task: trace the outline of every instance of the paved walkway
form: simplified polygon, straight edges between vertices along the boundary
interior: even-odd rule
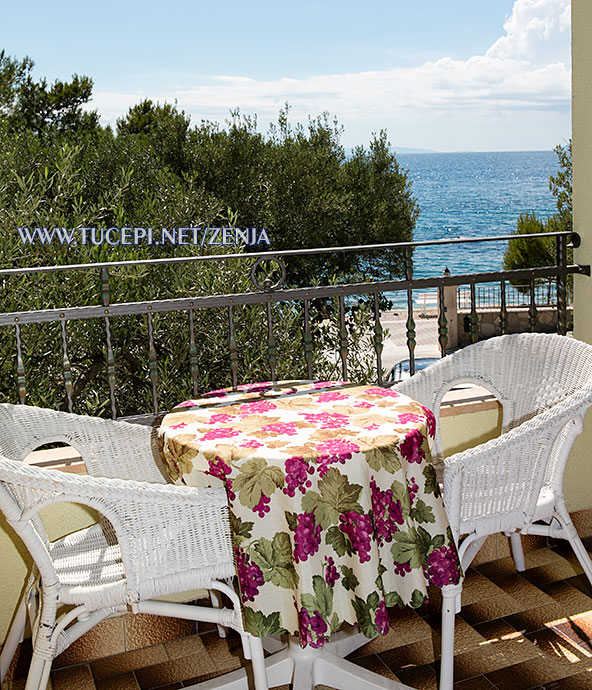
[[[382,359],[384,368],[390,370],[396,363],[409,357],[406,339],[406,332],[407,310],[402,310],[383,312],[381,320],[382,327],[389,330],[389,335],[384,344]],[[427,310],[427,317],[421,317],[420,313],[414,312],[416,334],[416,345],[415,354],[416,358],[429,357],[439,357],[440,353],[438,341],[437,311],[433,310]]]

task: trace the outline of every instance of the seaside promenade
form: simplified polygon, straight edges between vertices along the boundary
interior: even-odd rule
[[[409,353],[406,341],[407,333],[406,325],[407,317],[407,310],[398,309],[393,311],[386,311],[382,313],[381,324],[384,329],[388,329],[389,334],[384,343],[382,357],[383,367],[389,371],[398,362],[409,358]],[[416,334],[415,358],[439,357],[440,353],[438,341],[437,309],[426,309],[426,317],[420,316],[418,312],[414,314]]]

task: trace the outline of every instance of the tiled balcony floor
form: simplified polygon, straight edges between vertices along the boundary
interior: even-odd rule
[[[577,690],[592,689],[592,590],[568,548],[562,544],[526,552],[527,569],[522,574],[516,574],[511,558],[506,557],[471,568],[465,582],[462,612],[457,619],[455,657],[455,687],[459,690]],[[53,690],[175,690],[237,668],[240,662],[238,637],[232,634],[227,640],[219,638],[215,629],[205,627],[196,635],[188,622],[166,619],[164,642],[162,624],[157,645],[143,629],[140,615],[107,620],[98,634],[91,633],[80,640],[55,661],[51,679]],[[392,609],[392,628],[388,635],[374,639],[352,655],[356,663],[391,678],[396,678],[419,690],[436,690],[439,643],[439,600],[435,592],[432,603],[418,611]],[[14,667],[14,679],[6,682],[1,690],[23,690],[27,662],[23,659]],[[592,551],[592,537],[584,541]],[[123,653],[113,654],[113,649],[126,649]],[[81,664],[80,659],[95,659]]]

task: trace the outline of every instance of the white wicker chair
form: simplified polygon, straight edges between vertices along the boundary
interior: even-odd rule
[[[124,610],[210,622],[234,628],[241,636],[245,658],[251,658],[255,690],[268,690],[261,640],[244,632],[240,602],[234,590],[222,581],[236,575],[225,489],[199,489],[167,484],[158,466],[158,451],[151,446],[151,428],[42,409],[4,404],[0,406],[0,509],[29,551],[35,564],[0,657],[0,674],[3,679],[25,628],[27,613],[32,614],[33,656],[25,690],[45,689],[53,658],[101,620]],[[48,505],[67,501],[90,506],[102,515],[101,522],[50,543],[38,511]],[[20,461],[33,449],[53,441],[64,441],[79,450],[91,476],[81,476],[28,465]],[[202,588],[224,593],[232,603],[232,608],[212,608],[153,600],[157,598]],[[63,604],[75,607],[58,619],[57,608]],[[132,475],[149,481],[133,481]]]
[[[420,402],[433,411],[437,421],[437,431],[432,454],[436,465],[443,474],[444,502],[464,570],[469,566],[488,535],[503,532],[510,537],[513,557],[518,571],[526,569],[520,534],[531,534],[565,539],[569,541],[587,577],[592,585],[592,562],[573,525],[564,500],[563,481],[566,462],[575,438],[583,429],[583,417],[592,403],[592,346],[565,336],[538,334],[517,334],[497,337],[467,347],[446,357],[396,386],[396,390]],[[472,383],[486,388],[498,398],[503,408],[502,436],[444,459],[439,420],[440,403],[446,392],[460,383]],[[449,608],[451,591],[443,590],[442,628],[448,632],[442,638],[441,687],[452,687],[454,609]],[[460,610],[460,594],[456,594],[456,613]]]
[[[571,520],[564,501],[563,480],[568,455],[576,436],[582,431],[585,412],[592,403],[592,346],[565,336],[541,334],[517,334],[497,337],[475,344],[444,358],[396,387],[399,392],[409,395],[431,409],[438,421],[433,453],[436,464],[443,462],[444,500],[455,539],[465,534],[459,549],[464,569],[468,566],[487,536],[499,532],[510,534],[513,555],[518,570],[524,570],[524,557],[519,534],[532,534],[565,539],[569,541],[588,579],[592,582],[592,564]],[[439,428],[439,412],[442,396],[458,383],[474,383],[487,389],[499,399],[503,409],[502,436],[444,459]]]

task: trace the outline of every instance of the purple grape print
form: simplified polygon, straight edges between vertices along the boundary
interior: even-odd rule
[[[387,634],[390,628],[390,620],[386,609],[386,605],[384,600],[382,600],[375,614],[375,621],[374,621],[379,633],[383,635]]]
[[[240,587],[242,602],[253,601],[259,592],[259,588],[264,584],[263,574],[258,565],[252,562],[249,555],[239,547],[235,547],[235,556]]]
[[[376,484],[373,476],[370,483],[371,491],[371,499],[375,533],[378,545],[380,545],[384,542],[391,543],[393,535],[398,529],[398,525],[402,525],[404,522],[400,500],[393,501],[393,494],[391,488],[386,491],[381,491]]]
[[[406,435],[405,440],[400,446],[401,453],[409,463],[421,463],[425,457],[425,453],[422,447],[424,438],[418,429],[413,429]]]
[[[370,517],[367,515],[360,514],[355,511],[351,510],[340,515],[339,519],[340,521],[339,529],[347,535],[351,543],[354,550],[358,555],[361,564],[370,560],[371,538],[372,527]]]
[[[328,557],[326,561],[325,570],[325,581],[330,587],[334,587],[335,583],[340,577],[340,576],[335,565],[334,559],[332,557]]]
[[[324,643],[328,638],[324,636],[328,628],[327,624],[322,617],[319,611],[314,611],[312,617],[306,608],[302,607],[298,612],[298,617],[299,633],[302,647],[309,645],[314,648],[322,647]]]
[[[457,584],[459,580],[459,564],[456,549],[452,546],[449,547],[443,546],[432,551],[427,558],[427,562],[423,567],[424,574],[430,583],[439,588],[449,584]]]
[[[266,513],[270,512],[270,505],[269,507],[270,499],[267,495],[261,494],[260,500],[259,500],[258,504],[254,506],[252,510],[257,513],[260,518],[264,517]]]
[[[296,490],[305,493],[307,488],[311,487],[312,483],[309,478],[309,475],[314,474],[314,467],[304,460],[303,457],[294,456],[289,458],[285,462],[285,471],[286,475],[285,480],[286,485],[283,489],[283,493],[291,497],[295,496]]]
[[[302,513],[297,516],[297,524],[294,533],[294,559],[296,563],[303,562],[318,551],[321,538],[321,526],[316,524],[313,513]]]

